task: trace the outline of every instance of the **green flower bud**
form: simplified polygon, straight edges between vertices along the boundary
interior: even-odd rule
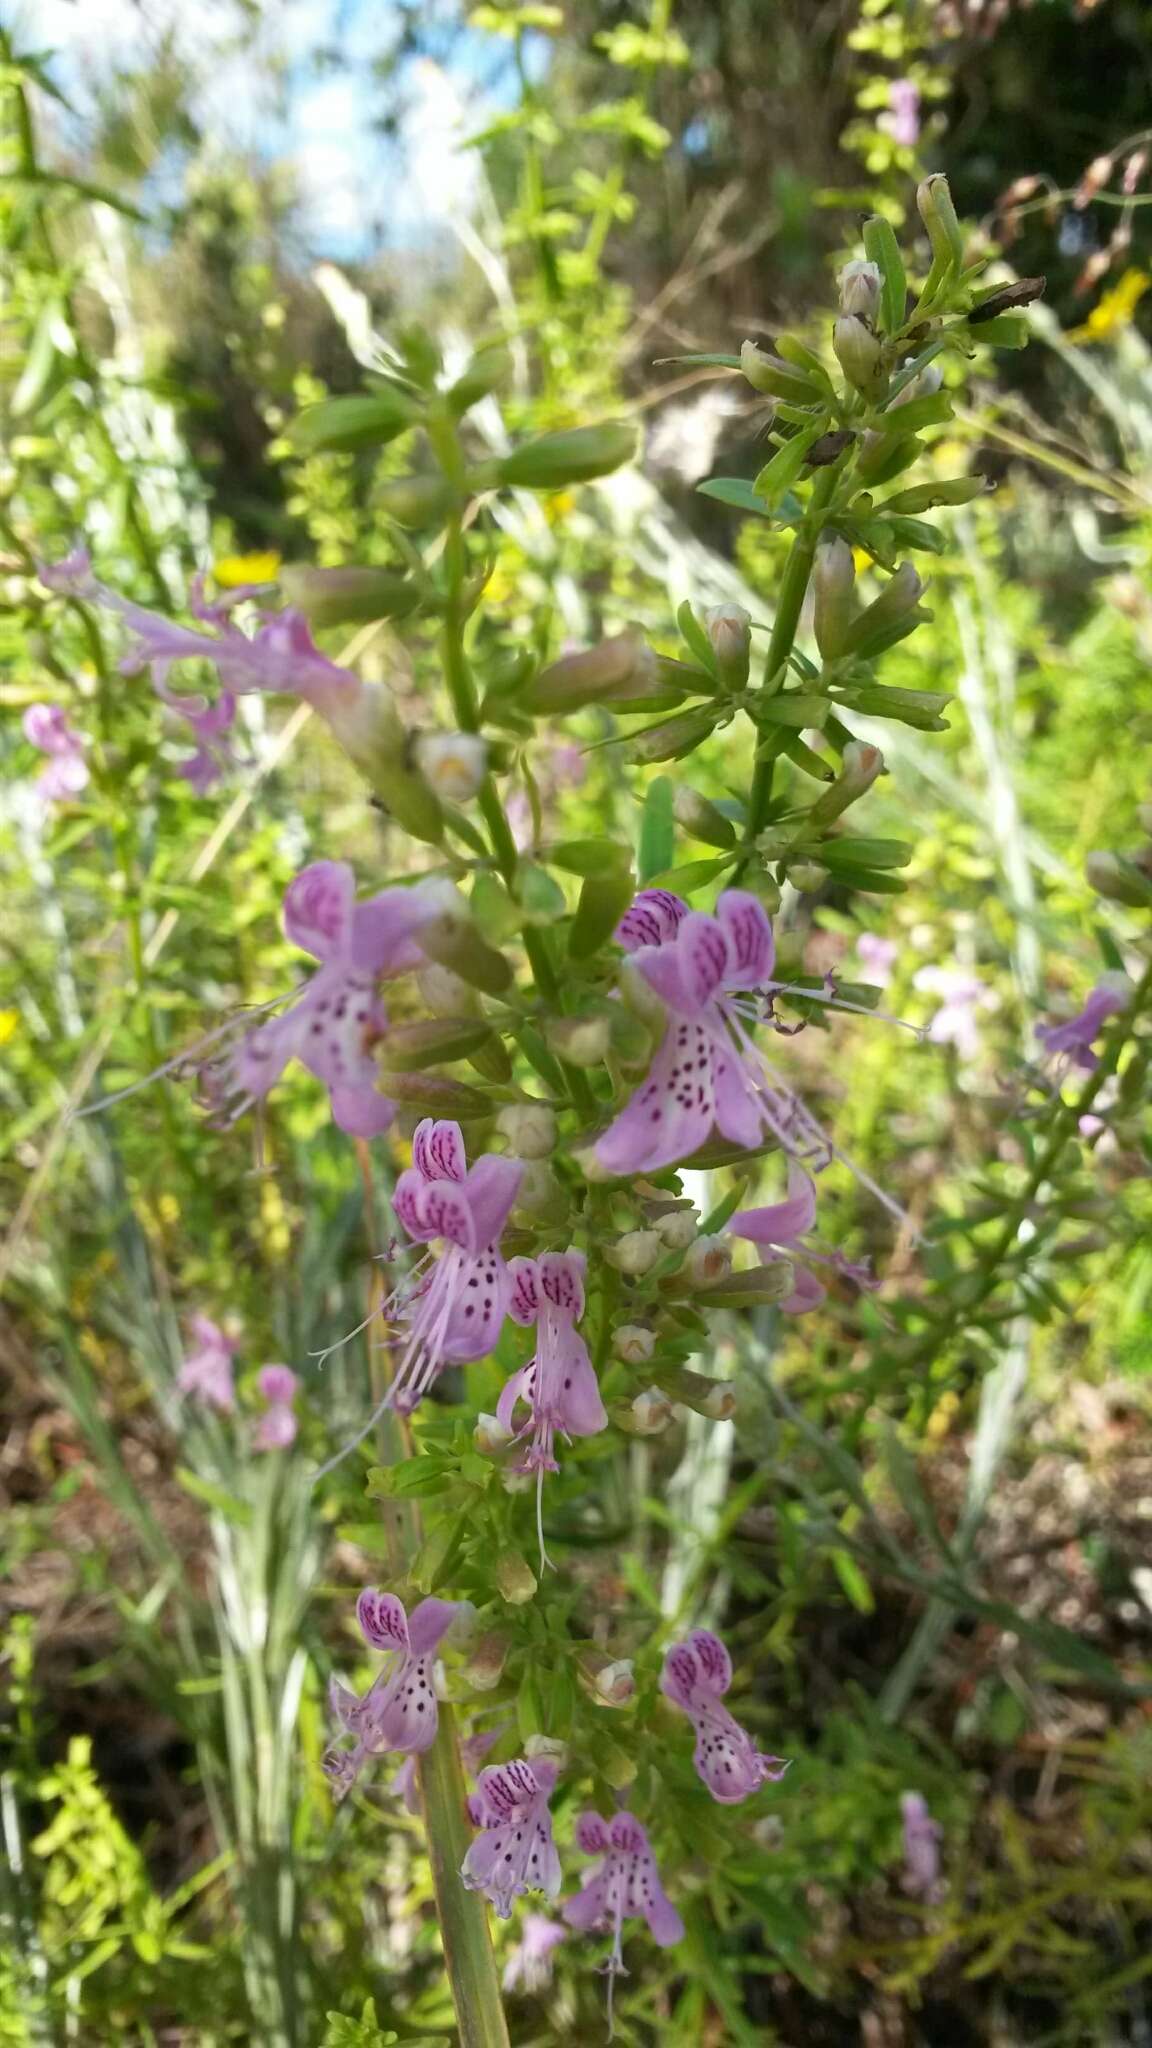
[[[927,231],[935,265],[942,271],[949,268],[959,269],[963,260],[963,241],[947,179],[943,174],[932,174],[918,186],[916,194],[917,208]]]
[[[829,870],[817,861],[801,860],[788,863],[787,868],[788,877],[795,888],[803,892],[814,893],[820,889],[828,879]]]
[[[384,445],[418,420],[421,411],[419,399],[396,386],[387,385],[371,392],[331,398],[306,408],[289,426],[288,437],[297,451],[306,455],[316,452],[347,451]]]
[[[656,659],[637,630],[629,630],[582,651],[562,657],[539,673],[526,687],[516,693],[516,706],[538,713],[563,713],[608,699],[618,690],[644,691],[654,686],[657,679]]]
[[[842,650],[854,609],[855,567],[851,548],[839,535],[833,535],[822,540],[817,549],[813,573],[814,607],[814,629],[818,648],[825,661],[834,660]]]
[[[728,850],[736,844],[736,833],[733,824],[712,803],[697,792],[681,784],[675,791],[673,801],[673,815],[685,832],[707,844]]]
[[[615,471],[635,456],[637,439],[635,426],[625,422],[614,421],[543,435],[525,443],[495,464],[496,480],[502,485],[549,490],[595,479]]]
[[[524,1168],[513,1210],[519,1219],[535,1225],[558,1225],[568,1217],[570,1206],[568,1193],[557,1178],[549,1162],[538,1159],[524,1161]]]
[[[750,663],[751,633],[751,618],[743,607],[733,603],[709,608],[704,612],[704,625],[722,679],[730,688],[742,688],[747,683]]]
[[[421,948],[429,958],[448,968],[471,986],[493,995],[500,995],[512,984],[512,969],[503,955],[488,945],[476,928],[462,901],[458,899],[421,929],[420,940]]]
[[[888,630],[916,609],[926,586],[911,562],[904,563],[892,575],[879,597],[856,618],[844,636],[841,652],[866,655],[886,634]]]
[[[883,364],[883,345],[867,321],[855,314],[840,316],[834,323],[832,340],[834,352],[849,382],[866,397],[875,398],[881,396],[887,385],[887,376]]]
[[[825,395],[816,379],[809,373],[760,348],[750,340],[745,340],[741,346],[740,359],[742,373],[754,390],[800,405],[811,405]]]
[[[447,393],[448,405],[456,416],[460,416],[472,406],[506,382],[511,370],[511,360],[507,349],[501,344],[491,344],[477,351],[461,375]]]
[[[510,1605],[517,1606],[525,1604],[533,1599],[537,1590],[537,1579],[523,1555],[517,1551],[509,1549],[498,1554],[495,1564],[496,1583],[502,1598]]]
[[[843,752],[841,770],[835,781],[817,801],[808,814],[808,825],[824,826],[836,819],[869,788],[885,770],[884,758],[878,747],[854,739],[846,745]]]
[[[417,608],[422,599],[419,591],[410,579],[392,570],[363,566],[345,566],[325,569],[303,564],[286,564],[281,568],[278,581],[290,605],[299,610],[316,630],[339,625],[405,617]]]
[[[437,476],[413,476],[383,480],[374,487],[373,504],[384,516],[405,527],[417,527],[439,524],[447,514],[452,500],[452,492],[445,480]]]

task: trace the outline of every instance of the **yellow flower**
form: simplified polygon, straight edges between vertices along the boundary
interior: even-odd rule
[[[213,573],[216,581],[222,588],[232,588],[249,584],[271,583],[277,579],[281,557],[274,550],[245,555],[225,556],[214,563]]]
[[[20,1013],[14,1009],[0,1010],[0,1046],[7,1044],[17,1032],[20,1021]]]
[[[872,557],[865,548],[854,546],[852,550],[853,563],[857,574],[862,573],[872,565]]]
[[[1152,283],[1152,276],[1136,268],[1128,268],[1112,288],[1103,295],[1084,324],[1067,332],[1066,339],[1075,344],[1105,341],[1131,324],[1137,304]]]

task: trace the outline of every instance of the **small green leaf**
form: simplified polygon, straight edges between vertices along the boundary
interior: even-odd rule
[[[609,871],[626,869],[629,864],[628,848],[618,841],[605,838],[590,838],[563,842],[546,850],[542,857],[552,864],[567,872],[583,877],[599,877]]]
[[[847,1551],[837,1548],[830,1552],[831,1562],[842,1587],[849,1600],[859,1613],[870,1616],[875,1610],[875,1601],[868,1583],[854,1557]]]
[[[783,495],[799,477],[807,452],[826,429],[828,422],[825,416],[810,426],[797,432],[781,447],[754,479],[754,490],[770,509],[775,509]]]
[[[593,956],[611,935],[633,898],[635,887],[631,868],[614,868],[601,875],[587,877],[582,886],[576,910],[569,929],[568,947],[572,960],[584,960]]]
[[[672,864],[675,835],[673,806],[674,802],[674,785],[669,777],[661,775],[654,778],[647,787],[640,822],[637,865],[640,885],[646,887],[652,877],[667,870]]]

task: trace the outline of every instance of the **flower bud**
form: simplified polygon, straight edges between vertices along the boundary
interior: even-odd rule
[[[928,177],[918,186],[916,196],[917,207],[928,234],[934,260],[938,266],[959,268],[963,259],[963,242],[947,179],[943,174],[936,173]]]
[[[872,398],[881,396],[888,380],[883,367],[883,348],[881,342],[866,321],[855,315],[843,315],[835,321],[833,329],[833,349],[849,382],[865,396]]]
[[[814,893],[823,887],[829,877],[829,870],[819,862],[811,860],[796,860],[788,863],[787,868],[788,878],[796,889],[803,892]]]
[[[544,1037],[549,1048],[568,1065],[584,1069],[596,1067],[603,1062],[610,1043],[610,1021],[602,1016],[582,1017],[552,1017],[544,1024]]]
[[[1135,862],[1109,852],[1090,853],[1085,864],[1086,878],[1094,891],[1109,900],[1140,908],[1152,908],[1152,878]]]
[[[635,1696],[634,1664],[630,1658],[603,1662],[597,1669],[589,1672],[592,1695],[599,1703],[618,1708],[627,1705]]]
[[[550,1163],[544,1160],[525,1161],[513,1210],[518,1220],[541,1226],[557,1225],[569,1216],[570,1200],[568,1193],[555,1174]]]
[[[564,713],[601,701],[620,691],[640,691],[653,685],[657,678],[656,658],[638,631],[631,629],[590,647],[564,656],[540,672],[526,687],[516,693],[517,706],[536,713]]]
[[[717,712],[710,708],[685,712],[658,722],[631,735],[626,743],[629,758],[640,763],[654,763],[675,759],[695,750],[711,733],[717,722]]]
[[[481,1006],[477,992],[451,970],[434,962],[428,962],[421,966],[415,979],[425,1006],[435,1015],[458,1017],[480,1014]]]
[[[889,631],[917,607],[926,586],[911,562],[905,562],[892,575],[880,595],[854,621],[844,637],[843,652],[865,655],[885,642]]]
[[[614,471],[632,459],[636,451],[636,428],[622,420],[545,434],[526,442],[498,461],[495,468],[499,484],[536,489],[554,489],[595,479]]]
[[[461,899],[446,903],[444,912],[421,928],[420,945],[425,954],[472,986],[492,995],[501,995],[512,983],[512,970],[503,955],[488,945],[476,927]]]
[[[824,661],[834,660],[841,651],[854,611],[855,566],[851,548],[839,535],[833,535],[821,541],[817,549],[813,573],[815,638]]]
[[[667,1019],[667,1010],[654,989],[630,958],[626,957],[621,961],[618,971],[618,984],[621,996],[628,1009],[654,1032],[663,1032]]]
[[[419,606],[420,592],[411,580],[394,570],[354,565],[324,569],[303,564],[284,564],[277,578],[288,602],[316,629],[405,617]]]
[[[661,1372],[661,1388],[669,1398],[711,1420],[728,1420],[735,1412],[738,1403],[735,1388],[730,1382],[717,1380],[687,1368],[673,1365]]]
[[[636,1230],[624,1234],[611,1246],[607,1248],[605,1255],[615,1268],[627,1277],[640,1277],[647,1273],[663,1254],[663,1245],[654,1230]]]
[[[379,483],[373,489],[373,506],[386,517],[405,527],[414,527],[438,525],[447,513],[452,501],[451,488],[442,477],[432,475],[390,478]]]
[[[517,1551],[509,1549],[498,1553],[495,1565],[496,1583],[502,1598],[510,1605],[519,1606],[525,1604],[533,1599],[537,1590],[537,1579],[524,1557]]]
[[[756,391],[802,405],[811,404],[824,395],[815,378],[809,373],[760,348],[750,340],[744,340],[740,353],[741,373]]]
[[[600,1774],[614,1791],[625,1792],[634,1782],[638,1773],[637,1763],[623,1748],[614,1743],[598,1742],[596,1752],[597,1766]]]
[[[535,1484],[534,1475],[530,1472],[510,1467],[506,1467],[501,1474],[501,1483],[504,1491],[509,1494],[522,1494],[531,1491]]]
[[[572,1148],[571,1155],[584,1180],[593,1185],[607,1184],[619,1177],[612,1171],[600,1164],[595,1143],[582,1147]]]
[[[555,1763],[558,1772],[563,1772],[568,1762],[570,1751],[569,1743],[561,1738],[553,1737],[534,1731],[524,1739],[524,1754],[529,1760],[540,1759]]]
[[[625,1324],[618,1327],[613,1335],[612,1346],[615,1356],[627,1364],[644,1364],[651,1358],[656,1346],[655,1334],[650,1330],[637,1324]]]
[[[510,1152],[521,1160],[539,1160],[548,1158],[556,1148],[557,1124],[554,1112],[547,1104],[527,1101],[505,1105],[497,1117],[497,1128],[505,1138]]]
[[[943,383],[943,371],[939,364],[934,362],[927,365],[899,391],[888,410],[893,411],[917,399],[934,395],[941,390]]]
[[[735,826],[709,800],[684,784],[675,789],[673,804],[674,817],[685,832],[707,844],[727,850],[732,848],[736,841]]]
[[[885,769],[884,758],[879,748],[863,741],[853,740],[845,745],[840,772],[835,781],[815,803],[808,815],[808,824],[822,826],[834,820],[872,786]]]
[[[443,819],[439,801],[427,784],[405,766],[406,734],[391,693],[383,683],[350,678],[350,687],[328,690],[312,695],[313,708],[328,726],[334,738],[400,824],[416,837],[434,845],[443,837]]]
[[[665,1248],[671,1251],[684,1251],[695,1242],[698,1230],[698,1216],[693,1208],[673,1211],[656,1219],[653,1226]]]
[[[481,1637],[474,1645],[463,1669],[463,1675],[467,1683],[476,1690],[491,1691],[500,1683],[509,1647],[508,1639],[498,1633],[490,1632]]]
[[[683,1270],[692,1286],[704,1286],[715,1283],[727,1276],[732,1267],[732,1254],[729,1240],[720,1236],[700,1236],[688,1251]]]
[[[488,748],[484,739],[474,734],[419,735],[414,742],[412,752],[415,765],[428,785],[440,798],[455,802],[465,802],[477,795],[487,774]]]
[[[879,308],[882,282],[880,269],[876,263],[863,259],[853,259],[842,268],[838,276],[840,310],[843,315],[860,317],[871,325],[875,322]]]
[[[737,604],[729,603],[707,609],[704,614],[705,629],[722,678],[730,687],[743,688],[748,679],[751,641],[751,619],[746,610]]]
[[[481,1412],[477,1417],[473,1432],[473,1442],[477,1451],[483,1456],[497,1456],[512,1440],[512,1432],[505,1428],[496,1416]]]
[[[659,1388],[652,1387],[636,1397],[631,1404],[632,1429],[639,1435],[653,1435],[662,1432],[672,1418],[673,1406]]]
[[[699,1412],[713,1420],[728,1420],[735,1414],[738,1404],[736,1393],[730,1384],[723,1382],[716,1382],[702,1400]]]

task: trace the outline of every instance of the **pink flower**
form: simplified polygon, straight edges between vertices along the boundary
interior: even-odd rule
[[[889,88],[889,110],[881,115],[878,123],[898,145],[913,149],[920,137],[920,91],[914,81],[906,78],[891,81]]]
[[[23,715],[22,726],[26,738],[49,758],[48,765],[37,778],[35,788],[44,803],[63,802],[79,794],[90,782],[90,773],[83,756],[84,738],[71,724],[63,706],[40,703],[28,707]]]
[[[1099,1062],[1093,1046],[1107,1019],[1126,1008],[1132,990],[1126,976],[1118,975],[1101,981],[1090,993],[1081,1011],[1061,1024],[1035,1026],[1035,1032],[1047,1055],[1052,1058],[1061,1074],[1074,1067],[1091,1073]]]
[[[552,1980],[554,1967],[553,1950],[567,1939],[567,1928],[544,1915],[530,1912],[525,1915],[521,1924],[521,1940],[510,1953],[503,1972],[503,1989],[509,1992],[522,1988],[526,1995],[538,1995],[548,1988]]]
[[[429,1597],[418,1603],[409,1619],[401,1601],[395,1595],[366,1589],[357,1601],[357,1619],[368,1646],[390,1654],[394,1658],[361,1699],[334,1680],[330,1687],[330,1703],[343,1732],[355,1738],[351,1749],[330,1748],[322,1765],[338,1800],[347,1793],[371,1756],[392,1752],[412,1757],[427,1750],[435,1739],[438,1723],[438,1707],[433,1681],[434,1653],[459,1612],[459,1604]]]
[[[349,1135],[365,1138],[381,1134],[392,1122],[395,1104],[378,1092],[372,1048],[387,1025],[387,1013],[375,987],[380,978],[405,972],[421,960],[417,933],[443,906],[441,887],[435,883],[387,889],[359,904],[355,899],[355,878],[349,864],[322,859],[298,874],[285,895],[283,923],[287,938],[321,962],[319,970],[282,1015],[251,1029],[208,1076],[209,1093],[230,1121],[268,1093],[292,1058],[298,1058],[329,1090],[334,1121]]]
[[[390,1392],[390,1402],[403,1413],[411,1413],[445,1365],[478,1359],[494,1348],[507,1311],[512,1282],[499,1242],[524,1174],[522,1162],[484,1153],[469,1171],[459,1124],[425,1117],[417,1127],[413,1140],[413,1164],[399,1176],[393,1199],[396,1216],[409,1237],[425,1244],[441,1238],[446,1246],[402,1308],[408,1332]]]
[[[882,988],[887,986],[891,979],[891,971],[900,950],[897,942],[868,932],[858,934],[855,950],[864,972],[864,978],[868,983]]]
[[[530,1434],[530,1440],[514,1469],[537,1473],[537,1517],[542,1567],[546,1560],[542,1524],[542,1484],[544,1472],[559,1470],[553,1449],[557,1430],[565,1438],[594,1435],[606,1427],[608,1420],[586,1343],[575,1327],[584,1312],[585,1255],[573,1250],[563,1254],[546,1252],[537,1260],[519,1257],[510,1262],[511,1290],[508,1307],[513,1320],[522,1325],[538,1324],[536,1354],[506,1382],[497,1407],[497,1421],[511,1433],[515,1408],[522,1402],[530,1408],[529,1418],[518,1433],[520,1440]]]
[[[553,1841],[549,1799],[557,1778],[557,1766],[542,1757],[529,1762],[525,1758],[481,1770],[474,1806],[481,1832],[468,1851],[460,1872],[466,1888],[483,1892],[501,1919],[509,1918],[513,1899],[536,1890],[555,1900],[561,1885],[561,1864]]]
[[[631,1813],[620,1811],[609,1822],[595,1812],[586,1812],[577,1819],[575,1834],[577,1844],[586,1854],[601,1857],[600,1863],[583,1875],[581,1892],[563,1902],[561,1911],[568,1926],[579,1932],[612,1931],[613,1947],[607,1966],[609,1978],[609,2028],[612,2035],[612,1993],[616,1975],[625,1974],[622,1953],[622,1926],[627,1918],[643,1917],[659,1947],[667,1948],[683,1939],[684,1923],[664,1892],[645,1829]]]
[[[293,1406],[298,1384],[296,1375],[288,1367],[281,1364],[271,1364],[262,1368],[257,1376],[257,1389],[267,1408],[257,1425],[253,1438],[254,1448],[258,1450],[284,1449],[291,1445],[297,1435],[298,1425]]]
[[[230,619],[231,610],[260,586],[240,586],[215,603],[205,602],[201,576],[192,581],[187,608],[209,631],[182,626],[124,597],[93,576],[89,555],[79,548],[58,565],[38,565],[39,579],[51,590],[93,603],[118,614],[135,637],[120,665],[122,674],[132,675],[147,667],[159,698],[191,726],[198,748],[180,770],[201,794],[209,787],[232,757],[222,738],[233,722],[237,695],[256,692],[291,694],[306,701],[328,721],[346,725],[366,692],[360,678],[327,659],[315,645],[304,614],[292,609],[258,615],[257,629],[251,636]],[[167,687],[172,666],[188,660],[205,660],[215,666],[223,692],[214,706],[203,696],[178,696]]]
[[[972,1061],[978,1056],[981,1046],[981,1035],[977,1017],[978,1012],[995,1006],[996,999],[985,983],[967,970],[954,966],[927,965],[913,976],[913,986],[918,990],[940,997],[940,1005],[929,1023],[927,1034],[932,1043],[953,1045],[961,1060]]]
[[[728,1222],[729,1232],[756,1245],[763,1263],[770,1266],[782,1257],[831,1266],[866,1290],[879,1284],[871,1277],[867,1262],[852,1263],[838,1253],[828,1254],[805,1241],[816,1220],[816,1188],[811,1176],[793,1161],[788,1168],[788,1196],[783,1202],[737,1211]],[[786,1313],[802,1313],[819,1305],[826,1297],[826,1287],[804,1264],[795,1265],[793,1292],[779,1304]]]
[[[722,1701],[732,1682],[732,1667],[728,1653],[718,1637],[700,1629],[667,1651],[660,1683],[664,1696],[691,1718],[696,1734],[694,1761],[697,1773],[719,1803],[740,1803],[767,1781],[778,1782],[789,1767],[785,1760],[759,1752],[749,1735],[740,1727]]]
[[[792,1156],[812,1158],[825,1165],[833,1152],[828,1140],[795,1094],[781,1081],[752,1042],[744,1018],[764,1016],[765,1004],[735,1000],[739,991],[769,998],[782,985],[771,980],[775,948],[769,917],[755,895],[733,889],[720,895],[715,916],[689,910],[679,897],[660,889],[640,893],[616,930],[616,938],[670,1013],[668,1028],[647,1080],[595,1145],[596,1159],[605,1172],[623,1175],[656,1171],[684,1160],[704,1144],[715,1126],[731,1143],[750,1148],[772,1137]]]
[[[192,1334],[197,1348],[186,1357],[177,1376],[177,1388],[182,1393],[195,1396],[222,1412],[231,1413],[234,1407],[232,1360],[240,1346],[211,1319],[197,1312],[191,1319]]]
[[[932,1817],[923,1796],[915,1792],[906,1792],[901,1795],[905,1865],[903,1876],[903,1888],[909,1895],[930,1903],[938,1901],[943,1892],[940,1874],[940,1845],[943,1830]]]

